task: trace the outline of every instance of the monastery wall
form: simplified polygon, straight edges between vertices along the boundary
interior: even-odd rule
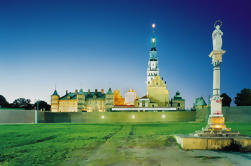
[[[205,122],[207,118],[207,107],[193,112],[189,111],[181,111],[159,112],[39,112],[39,123],[121,123],[127,122],[146,123],[157,123],[180,122],[185,122],[192,121],[201,122]],[[35,123],[35,110],[7,109],[2,108],[0,111],[0,123]],[[251,106],[242,106],[238,107],[223,107],[223,112],[226,122],[251,122]]]

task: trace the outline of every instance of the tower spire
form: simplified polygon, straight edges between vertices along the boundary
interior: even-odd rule
[[[153,34],[151,42],[151,50],[155,48],[156,50],[156,42],[155,33],[155,29],[156,25],[154,24],[152,24],[153,32]]]
[[[158,60],[157,59],[157,54],[156,43],[155,32],[155,28],[156,26],[153,22],[152,26],[153,30],[153,35],[151,41],[151,46],[150,55],[150,59]]]
[[[153,34],[151,42],[151,48],[149,52],[150,57],[148,62],[147,77],[147,85],[150,85],[151,79],[152,81],[154,77],[159,75],[159,70],[158,66],[157,53],[156,45],[155,30],[156,25],[154,24],[152,24],[153,32]]]

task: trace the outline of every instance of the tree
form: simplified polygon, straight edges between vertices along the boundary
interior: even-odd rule
[[[30,99],[20,98],[17,99],[13,101],[15,102],[12,103],[12,107],[17,108],[32,109],[32,104],[30,102],[32,101]]]
[[[36,109],[37,109],[37,104],[38,102],[39,111],[41,109],[46,110],[50,110],[50,106],[51,107],[47,102],[40,100],[41,101],[37,101],[35,104],[34,102],[33,108]]]
[[[224,94],[221,94],[222,99],[223,97],[222,102],[222,106],[226,106],[230,107],[230,105],[232,101],[232,100],[226,93],[222,93]]]
[[[0,106],[3,107],[8,107],[9,105],[9,104],[5,98],[4,96],[0,95]]]
[[[239,94],[238,92],[235,98],[235,104],[238,106],[251,106],[251,89],[244,88],[244,90],[243,88]]]

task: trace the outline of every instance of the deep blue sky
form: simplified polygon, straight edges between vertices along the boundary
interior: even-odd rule
[[[49,102],[56,83],[60,95],[64,94],[66,89],[73,91],[82,87],[86,92],[90,87],[91,90],[104,88],[106,90],[110,87],[114,89],[118,89],[123,93],[130,88],[134,88],[140,97],[146,94],[146,72],[152,33],[151,24],[156,22],[157,45],[160,73],[167,82],[167,87],[172,97],[178,89],[187,102],[187,106],[191,107],[195,97],[202,96],[207,100],[212,91],[212,69],[211,60],[208,56],[212,48],[211,34],[215,20],[219,19],[223,20],[223,49],[227,51],[223,58],[221,74],[221,92],[225,92],[233,97],[243,88],[251,88],[251,12],[251,5],[249,1],[239,0],[212,0],[166,1],[154,0],[131,1],[119,0],[113,1],[93,0],[83,1],[70,0],[66,1],[62,0],[35,0],[30,1],[20,0],[0,0],[0,94],[4,95],[10,102],[19,97],[29,98],[33,100],[40,98]]]

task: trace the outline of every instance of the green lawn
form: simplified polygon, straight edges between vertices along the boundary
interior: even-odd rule
[[[0,165],[11,165],[15,166],[22,165],[73,165],[80,162],[86,163],[84,160],[88,160],[91,155],[95,153],[106,154],[107,148],[111,156],[114,153],[115,158],[110,160],[117,160],[124,157],[123,154],[118,155],[117,149],[127,143],[127,146],[154,147],[168,146],[168,142],[170,138],[168,135],[177,134],[185,134],[192,133],[196,130],[199,130],[206,125],[202,123],[169,123],[165,124],[38,124],[10,125],[0,125]],[[247,135],[251,136],[251,123],[230,123],[226,125],[234,130],[239,130],[241,134]],[[98,160],[93,160],[90,165],[97,165]]]

